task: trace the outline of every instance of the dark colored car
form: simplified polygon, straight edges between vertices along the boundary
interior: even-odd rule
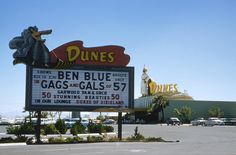
[[[116,122],[116,121],[112,119],[108,119],[104,121],[103,124],[115,124]]]
[[[181,124],[180,120],[176,117],[172,117],[170,118],[166,121],[167,125],[180,125]]]

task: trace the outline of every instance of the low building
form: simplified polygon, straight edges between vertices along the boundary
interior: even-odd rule
[[[236,118],[236,102],[224,101],[203,101],[197,100],[175,99],[171,99],[170,98],[169,103],[164,110],[165,116],[165,120],[170,117],[176,116],[175,112],[174,114],[174,109],[176,108],[178,109],[185,106],[191,108],[192,112],[192,119],[198,118],[201,117],[208,118],[209,114],[208,110],[213,107],[219,107],[219,109],[223,112],[223,116],[221,117],[228,118]],[[147,119],[145,115],[147,114],[147,110],[151,105],[155,96],[146,96],[148,97],[143,97],[136,99],[135,100],[134,106],[135,116],[136,119]]]
[[[143,120],[146,122],[157,122],[160,120],[159,115],[157,111],[148,112],[153,103],[155,96],[162,96],[168,100],[168,105],[163,109],[164,113],[164,121],[170,117],[176,116],[174,109],[179,109],[183,107],[188,107],[192,110],[191,119],[199,118],[200,117],[204,117],[205,119],[209,117],[209,109],[216,107],[223,113],[222,117],[229,118],[236,118],[236,102],[222,101],[206,101],[194,100],[191,96],[190,97],[185,89],[184,94],[178,90],[177,84],[165,84],[163,85],[158,83],[151,79],[147,73],[148,71],[146,67],[144,67],[142,76],[141,77],[141,97],[136,99],[135,98],[134,108],[135,120]],[[157,104],[163,104],[162,102]]]

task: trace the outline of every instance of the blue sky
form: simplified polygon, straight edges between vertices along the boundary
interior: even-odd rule
[[[1,85],[1,115],[7,115],[11,113],[22,111],[25,103],[25,65],[20,65],[12,66],[13,59],[12,55],[14,51],[9,49],[8,44],[13,37],[19,36],[23,29],[36,25],[40,30],[49,29],[53,30],[52,34],[45,37],[47,47],[51,50],[67,42],[75,40],[82,40],[87,47],[109,45],[119,45],[126,48],[126,53],[132,57],[129,66],[135,66],[135,98],[140,97],[140,79],[144,64],[149,70],[149,74],[153,80],[160,84],[177,83],[180,91],[187,90],[192,97],[197,100],[207,100],[236,101],[236,91],[235,87],[236,71],[236,1],[234,0],[122,0],[101,0],[97,1],[93,0],[67,0],[49,1],[45,0],[37,1],[26,0],[22,1],[14,0],[0,0],[0,18],[1,22],[0,27],[0,64],[2,68],[0,77]]]

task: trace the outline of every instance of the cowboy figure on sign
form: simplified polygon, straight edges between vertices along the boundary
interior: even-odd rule
[[[52,30],[38,31],[38,28],[35,26],[31,27],[29,27],[22,32],[21,35],[14,38],[9,42],[9,45],[10,49],[16,49],[16,51],[13,55],[13,57],[15,60],[13,62],[14,65],[19,63],[23,63],[27,65],[41,67],[49,67],[50,61],[49,51],[45,44],[44,44],[46,40],[41,38],[41,35],[51,34]]]

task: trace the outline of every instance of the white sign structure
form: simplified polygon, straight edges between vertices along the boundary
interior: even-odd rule
[[[29,67],[27,70],[28,79],[27,77],[27,87],[26,108],[34,110],[40,109],[47,110],[77,110],[90,109],[92,110],[100,108],[120,108],[127,109],[131,107],[132,102],[133,90],[131,89],[133,84],[133,68],[125,68],[127,69],[119,68],[114,70],[108,69],[96,69],[92,70],[88,69],[65,69],[61,70],[55,69],[49,69],[33,68]]]

